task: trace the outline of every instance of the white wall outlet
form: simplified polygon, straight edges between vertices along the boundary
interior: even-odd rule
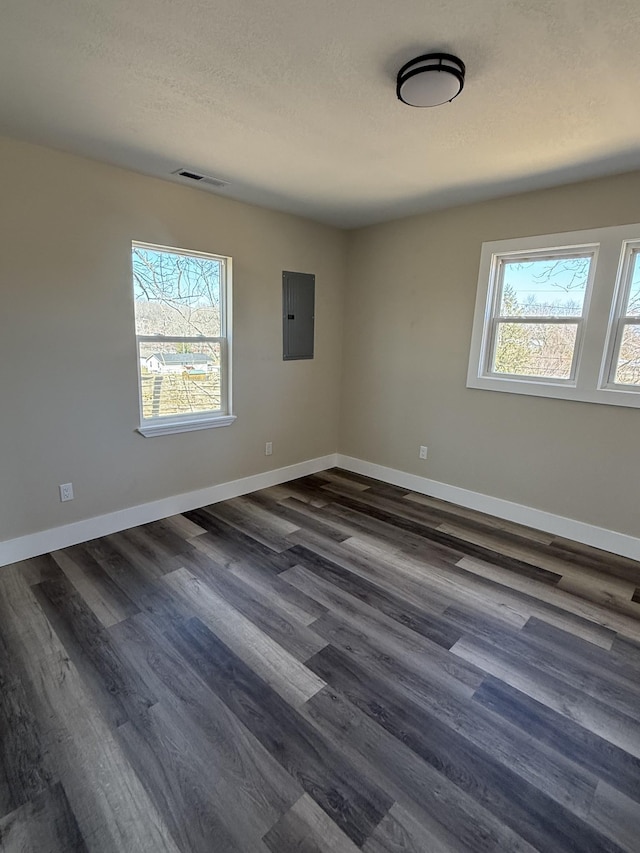
[[[273,451],[273,442],[269,441],[265,443],[265,455],[268,456],[272,455]]]
[[[420,446],[419,451],[419,457],[422,461],[427,459],[427,454],[428,450],[427,446]]]
[[[73,483],[67,483],[59,485],[60,501],[64,502],[74,500]]]

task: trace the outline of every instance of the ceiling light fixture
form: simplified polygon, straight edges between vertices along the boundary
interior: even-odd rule
[[[416,107],[432,107],[452,101],[463,90],[466,70],[464,63],[455,56],[443,53],[433,53],[418,57],[405,64],[397,74],[397,97],[405,104]]]

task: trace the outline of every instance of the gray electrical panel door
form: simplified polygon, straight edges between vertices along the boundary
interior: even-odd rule
[[[315,294],[315,276],[311,274],[283,271],[283,360],[310,359],[314,358],[314,316]]]

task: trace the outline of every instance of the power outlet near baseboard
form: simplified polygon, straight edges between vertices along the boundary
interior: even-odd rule
[[[63,502],[74,500],[73,483],[67,483],[65,484],[60,484],[59,489],[60,501]]]

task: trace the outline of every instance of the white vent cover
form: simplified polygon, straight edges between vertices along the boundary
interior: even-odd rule
[[[230,182],[215,177],[202,174],[187,168],[181,168],[171,173],[192,182],[218,188],[223,188],[229,185]]]

